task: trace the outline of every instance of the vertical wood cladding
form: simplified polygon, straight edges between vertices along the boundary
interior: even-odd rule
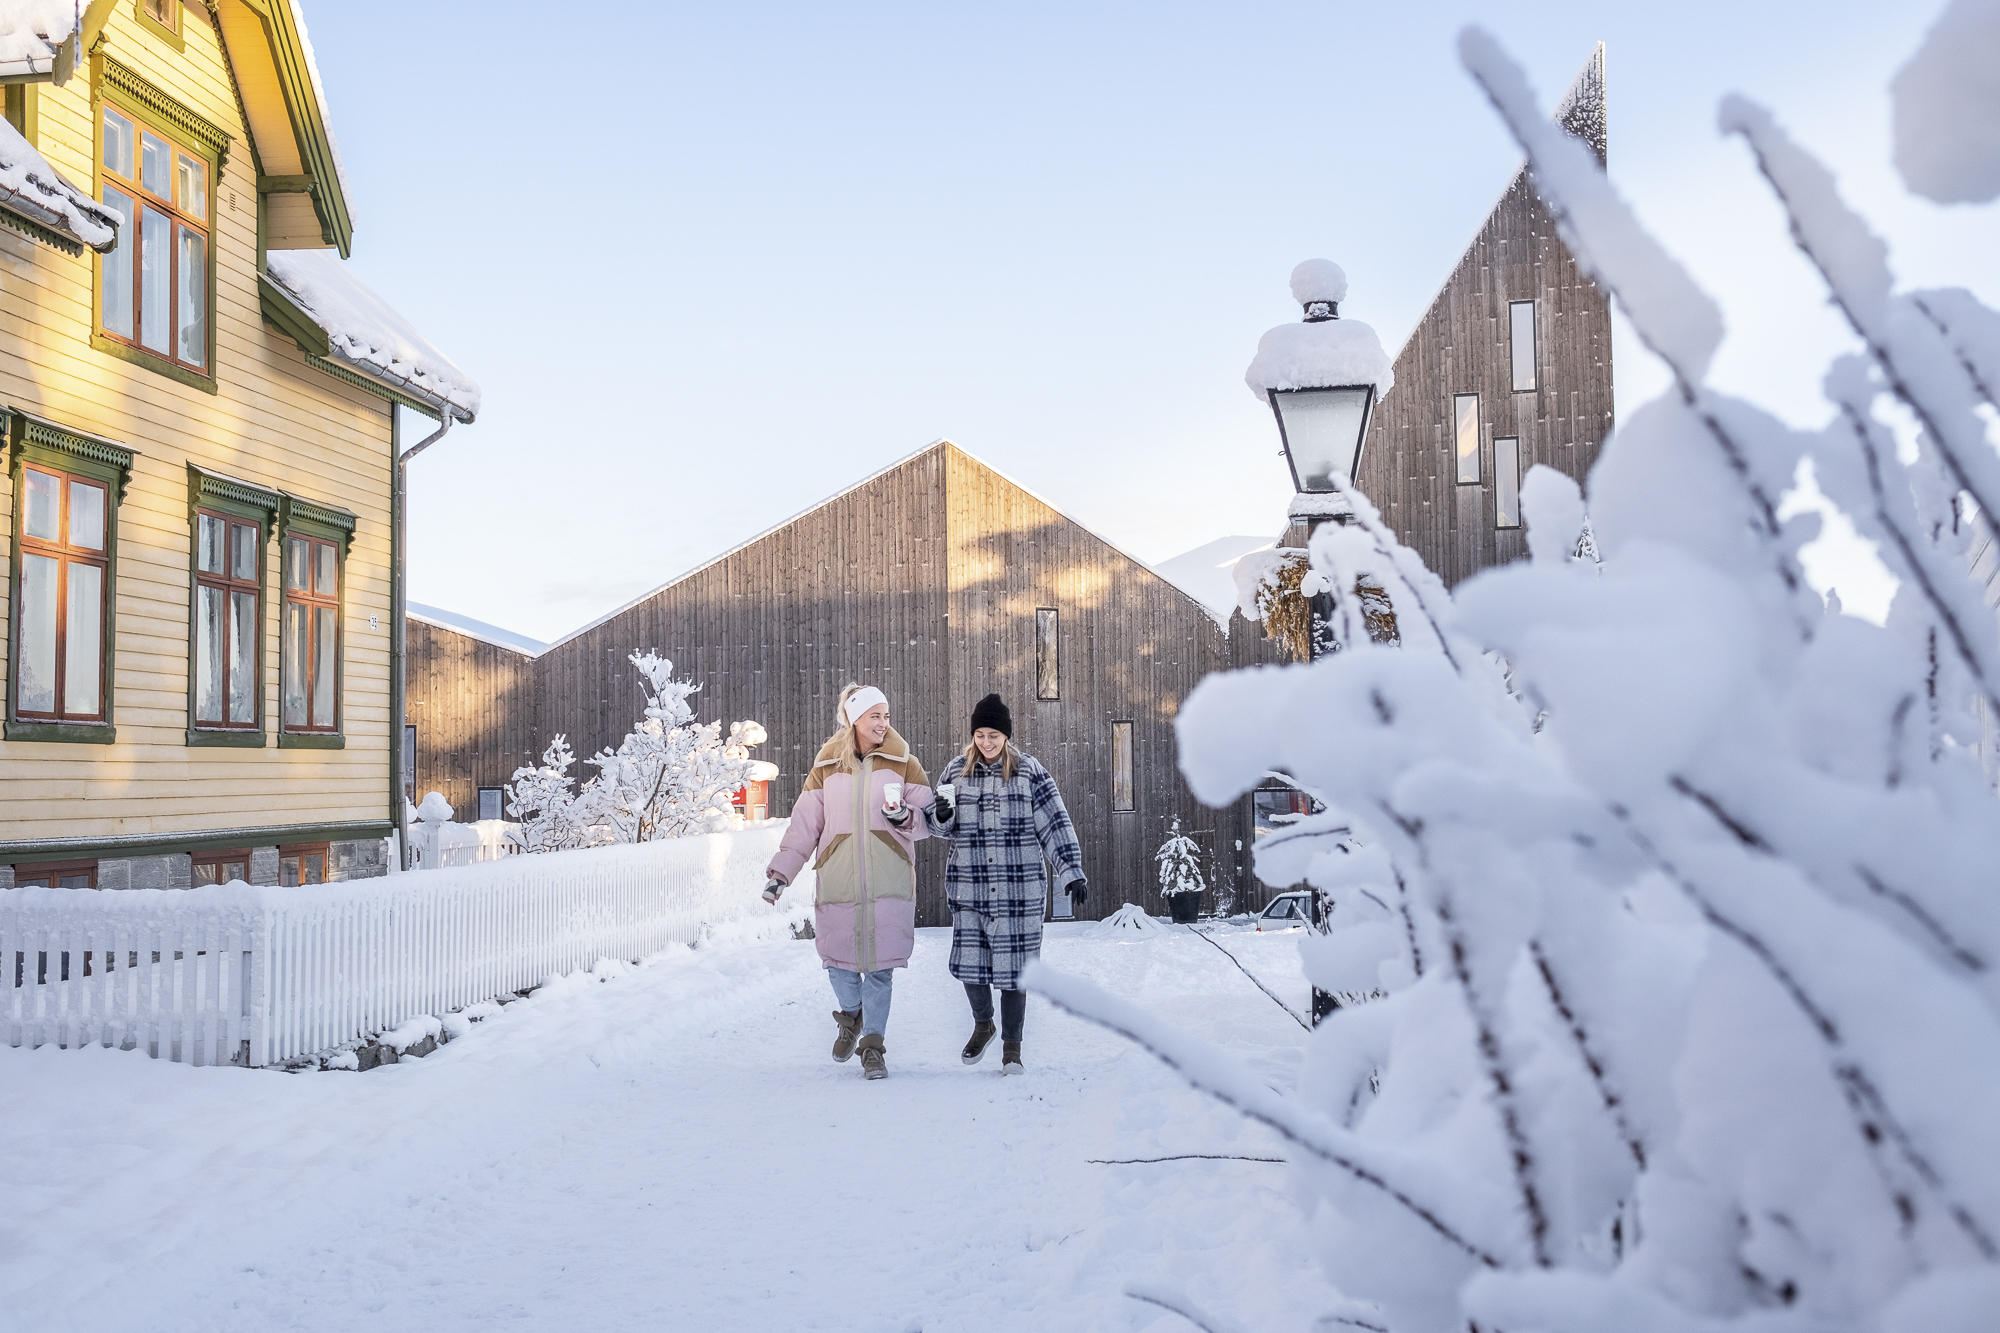
[[[534,729],[534,659],[517,651],[413,618],[408,623],[407,721],[417,726],[416,798],[434,790],[443,793],[462,822],[477,818],[476,789],[505,784],[519,766],[535,762],[540,752]]]
[[[462,733],[484,727],[534,756],[563,733],[579,756],[579,779],[593,775],[580,759],[617,743],[638,716],[642,700],[628,654],[655,649],[701,687],[693,702],[702,720],[756,718],[770,735],[758,753],[780,767],[771,795],[776,812],[789,812],[821,744],[835,731],[837,694],[848,680],[881,687],[891,700],[892,720],[933,778],[968,741],[972,704],[997,691],[1013,710],[1016,743],[1047,765],[1061,788],[1078,830],[1092,891],[1081,915],[1101,918],[1129,900],[1164,914],[1151,857],[1176,815],[1204,850],[1216,879],[1234,879],[1248,868],[1249,802],[1210,812],[1192,798],[1179,774],[1172,719],[1201,676],[1229,665],[1229,643],[1211,617],[1187,595],[954,446],[942,442],[718,559],[535,658],[517,677],[505,677],[465,636],[411,624],[411,718],[418,723],[420,791],[437,785],[455,803],[489,782]],[[941,841],[919,844],[919,922],[946,925]],[[1057,611],[1059,699],[1036,699],[1036,611]],[[1135,811],[1113,811],[1112,723],[1133,725]],[[484,690],[501,725],[464,704],[448,710],[441,701]]]
[[[1357,481],[1393,529],[1450,586],[1482,568],[1526,555],[1525,528],[1496,528],[1494,438],[1512,436],[1520,440],[1520,472],[1543,463],[1583,482],[1613,424],[1611,328],[1609,302],[1565,248],[1525,166],[1514,179],[1395,360],[1395,384],[1375,410]],[[1512,390],[1509,302],[1536,301],[1538,388],[1518,393]],[[1480,412],[1480,483],[1456,483],[1452,399],[1459,394],[1478,394]],[[1602,48],[1566,99],[1565,124],[1601,135],[1603,123]],[[1595,115],[1584,115],[1579,97],[1594,98]]]

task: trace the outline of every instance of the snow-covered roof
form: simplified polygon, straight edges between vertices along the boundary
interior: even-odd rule
[[[556,648],[606,623],[620,615],[824,507],[933,450],[945,447],[954,448],[1039,502],[1155,577],[1161,577],[1157,571],[1070,515],[1044,497],[947,438],[939,438],[812,505],[581,626],[548,646]],[[1215,620],[1226,632],[1228,620],[1227,610],[1218,613],[1205,602],[1171,580],[1161,578]]]
[[[61,247],[79,255],[85,246],[102,253],[115,244],[118,217],[68,181],[6,121],[0,119],[0,208],[55,234]]]
[[[409,618],[453,631],[495,646],[518,652],[530,657],[538,656],[550,645],[472,618],[438,608],[411,602],[406,605]]]
[[[1246,535],[1219,538],[1153,566],[1154,572],[1206,606],[1225,621],[1237,604],[1238,594],[1234,573],[1237,563],[1250,554],[1272,548],[1276,544],[1272,538]]]
[[[0,78],[40,77],[52,74],[58,51],[75,29],[80,10],[74,0],[0,0]]]
[[[327,334],[334,355],[355,369],[442,408],[448,405],[458,420],[471,423],[480,408],[481,394],[478,384],[358,278],[333,250],[272,250],[266,255],[270,279],[300,311]]]
[[[354,221],[353,196],[349,188],[327,104],[323,82],[317,68],[315,53],[308,33],[300,0],[291,0],[290,6],[304,60],[306,73],[318,110],[341,196],[346,203],[350,226]]]

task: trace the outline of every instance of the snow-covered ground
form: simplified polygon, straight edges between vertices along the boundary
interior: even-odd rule
[[[898,976],[883,1083],[829,1060],[831,999],[811,943],[772,938],[770,920],[725,927],[699,949],[674,949],[604,983],[582,977],[545,989],[426,1058],[355,1075],[195,1069],[113,1051],[0,1050],[0,1117],[11,1144],[0,1174],[0,1306],[10,1327],[189,1329],[496,1328],[867,1330],[1187,1329],[1184,1320],[1122,1294],[1130,1281],[1176,1286],[1202,1307],[1245,1328],[1304,1327],[1339,1303],[1307,1253],[1289,1166],[1250,1161],[1091,1162],[1197,1153],[1284,1157],[1278,1138],[1202,1097],[1125,1041],[1030,999],[1024,1078],[1002,1078],[995,1049],[971,1070],[957,1059],[970,1022],[962,990],[945,972],[949,932],[921,930],[911,967]],[[1088,923],[1051,926],[1044,957],[1236,1051],[1276,1088],[1292,1089],[1306,1033],[1214,948],[1184,931],[1108,940]],[[1243,921],[1213,928],[1240,960],[1297,1011],[1308,999],[1293,935],[1255,935]]]

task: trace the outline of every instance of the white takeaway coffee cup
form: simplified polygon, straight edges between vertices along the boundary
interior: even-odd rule
[[[884,783],[882,791],[885,811],[893,812],[901,808],[903,801],[904,784],[896,782]]]
[[[939,783],[935,790],[937,795],[948,804],[955,804],[955,783]]]

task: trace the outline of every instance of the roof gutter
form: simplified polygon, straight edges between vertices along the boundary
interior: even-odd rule
[[[445,410],[438,430],[407,450],[401,450],[398,418],[393,403],[390,407],[392,426],[392,645],[391,716],[395,721],[391,738],[391,819],[396,832],[398,872],[409,870],[408,802],[404,784],[414,784],[414,756],[410,756],[412,772],[404,774],[407,719],[407,466],[410,459],[444,438],[454,424],[455,415]]]

